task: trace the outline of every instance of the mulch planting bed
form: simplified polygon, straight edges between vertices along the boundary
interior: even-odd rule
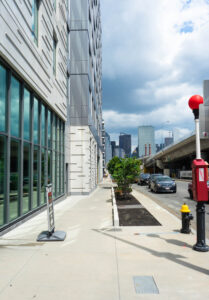
[[[119,225],[122,226],[160,226],[161,224],[151,215],[149,211],[144,208],[140,203],[133,195],[128,195],[130,196],[126,199],[119,199],[116,193],[116,202],[118,210],[119,220]]]

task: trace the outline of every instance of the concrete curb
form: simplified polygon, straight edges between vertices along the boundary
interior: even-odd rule
[[[118,211],[116,203],[115,195],[113,186],[111,189],[112,194],[112,198],[113,212],[113,223],[114,227],[119,227],[119,218]]]

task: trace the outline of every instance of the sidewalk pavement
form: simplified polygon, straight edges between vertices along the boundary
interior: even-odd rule
[[[64,242],[35,242],[40,231],[47,230],[47,214],[43,212],[0,238],[0,300],[24,300],[28,299],[49,300],[103,300],[170,299],[209,299],[209,252],[203,253],[193,251],[192,247],[196,241],[196,234],[180,234],[181,220],[177,218],[158,205],[146,196],[134,191],[134,195],[147,210],[160,222],[162,226],[141,226],[113,228],[112,220],[111,190],[107,188],[108,184],[107,179],[89,196],[72,196],[59,203],[55,207],[55,222],[56,230],[62,230],[68,233]]]

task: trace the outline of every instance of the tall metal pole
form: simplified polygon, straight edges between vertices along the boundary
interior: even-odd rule
[[[196,137],[196,159],[201,159],[200,146],[200,137],[199,122],[199,118],[197,119],[195,119],[195,123]]]

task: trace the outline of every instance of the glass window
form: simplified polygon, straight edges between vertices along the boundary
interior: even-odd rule
[[[6,108],[5,110],[6,100],[6,71],[1,65],[0,68],[0,131],[5,131],[5,116]]]
[[[61,188],[60,192],[62,195],[64,191],[63,186],[64,181],[63,170],[63,156],[61,153],[60,158],[61,156],[60,169],[60,180]]]
[[[56,182],[57,180],[56,185],[56,190],[57,188],[56,193],[56,195],[59,196],[60,194],[60,154],[56,152],[56,159],[57,161],[56,174],[57,172],[56,177]]]
[[[51,122],[52,124],[51,120],[52,121],[51,119],[52,115],[51,111],[48,111],[48,148],[50,148],[51,150],[52,144],[51,140],[52,134],[51,133],[52,129]]]
[[[46,131],[46,125],[45,127],[46,123],[45,111],[45,107],[46,106],[42,105],[41,116],[41,142],[42,146],[45,146],[46,145],[45,141]]]
[[[64,137],[64,133],[65,127],[63,121],[62,123],[62,147],[61,151],[64,155],[64,141],[65,143]]]
[[[45,202],[45,194],[46,178],[46,152],[44,148],[42,148],[41,157],[41,204],[44,204]]]
[[[12,77],[11,82],[11,105],[10,103],[11,109],[11,125],[10,123],[11,131],[11,135],[14,136],[19,137],[19,117],[20,91],[20,85],[19,81]]]
[[[36,208],[38,205],[38,182],[39,178],[38,174],[39,158],[39,148],[38,146],[34,146],[33,161],[33,199],[32,208]]]
[[[35,97],[34,99],[34,115],[33,130],[33,135],[34,143],[37,144],[38,144],[38,133],[39,123],[38,125],[39,121],[39,110],[38,101]]]
[[[25,140],[30,140],[30,92],[28,90],[24,89],[24,122],[23,135]]]
[[[55,150],[60,151],[60,121],[57,117],[57,149]]]
[[[12,220],[18,217],[18,205],[19,191],[18,187],[19,187],[18,181],[19,173],[19,163],[18,165],[19,159],[19,142],[12,139],[11,142],[10,164],[10,201],[9,210],[10,214],[9,219]]]
[[[64,122],[60,121],[60,152],[62,152],[63,146],[63,123]]]
[[[4,201],[5,197],[4,190],[4,186],[5,168],[5,156],[4,152],[5,144],[5,138],[2,136],[0,136],[0,225],[3,225],[4,223]]]
[[[25,142],[24,145],[23,163],[23,202],[22,204],[23,214],[29,211],[29,204],[30,180],[30,144]]]
[[[38,16],[39,4],[39,0],[33,0],[32,7],[32,19],[33,17],[32,24],[32,32],[34,37],[34,41],[37,46],[38,44]]]
[[[56,130],[57,126],[57,119],[55,115],[53,117],[53,150],[56,151],[56,145],[57,143],[56,144],[57,134],[57,128]]]
[[[48,184],[52,183],[52,160],[51,162],[52,158],[52,152],[50,151],[48,151]]]
[[[56,166],[57,165],[56,158],[56,152],[53,151],[53,161],[52,163],[53,167],[52,182],[53,194],[53,198],[57,197],[56,196],[56,179],[57,175]]]

